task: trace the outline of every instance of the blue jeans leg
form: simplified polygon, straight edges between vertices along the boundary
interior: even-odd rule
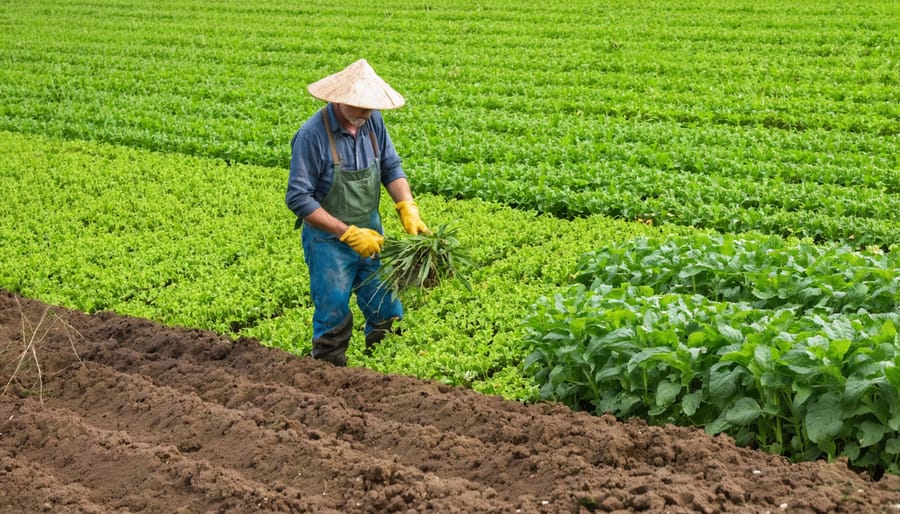
[[[356,284],[354,289],[357,297],[357,303],[366,320],[365,334],[369,335],[372,331],[382,327],[388,321],[403,319],[403,313],[402,304],[384,284],[376,276],[381,262],[377,259],[363,259],[358,268]]]
[[[317,356],[316,342],[327,335],[344,334],[342,328],[350,314],[349,303],[351,294],[356,292],[358,305],[366,320],[366,333],[371,332],[378,325],[388,320],[403,318],[402,304],[376,278],[368,279],[379,270],[380,262],[377,257],[363,258],[347,245],[341,242],[336,236],[304,223],[301,236],[304,253],[310,276],[310,290],[314,306],[313,325],[313,357]],[[344,348],[349,341],[349,333],[347,333]]]

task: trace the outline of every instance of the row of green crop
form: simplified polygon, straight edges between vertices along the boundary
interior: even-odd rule
[[[672,239],[661,241],[638,239],[629,242],[628,246],[611,247],[581,255],[574,280],[589,287],[596,283],[617,287],[624,284],[650,287],[658,293],[699,294],[715,301],[751,303],[754,308],[767,309],[792,307],[807,312],[850,313],[862,310],[871,313],[896,313],[900,302],[900,247],[888,253],[859,253],[845,246],[831,245],[813,245],[802,242],[788,246],[782,238],[734,239],[730,237],[697,235],[689,239]]]
[[[281,171],[249,166],[228,166],[220,161],[201,161],[180,155],[164,156],[80,142],[66,144],[46,138],[30,138],[4,133],[0,149],[0,215],[2,231],[2,287],[87,312],[127,307],[130,314],[156,319],[164,315],[170,324],[196,326],[200,319],[203,326],[223,333],[307,301],[297,295],[303,276],[294,270],[271,267],[272,260],[297,259],[274,228],[287,211],[272,193],[271,185],[281,182]]]
[[[777,181],[807,187],[814,197],[816,187],[829,196],[835,189],[842,200],[848,195],[839,188],[863,189],[866,193],[900,194],[900,177],[897,173],[896,140],[825,131],[788,132],[759,127],[728,127],[712,124],[685,126],[673,122],[591,117],[582,113],[561,113],[555,109],[536,127],[534,118],[527,113],[454,106],[441,109],[438,122],[423,119],[412,134],[402,133],[411,142],[410,155],[417,163],[420,155],[437,157],[437,161],[448,164],[480,164],[493,171],[508,175],[507,166],[553,167],[554,174],[546,175],[544,180],[554,180],[556,174],[564,174],[563,182],[577,186],[616,182],[610,173],[639,172],[655,176],[662,172],[680,177],[688,183],[705,176],[738,181]],[[455,117],[461,118],[461,125],[447,125]],[[475,142],[467,139],[472,132],[479,135]],[[629,181],[621,180],[621,187],[627,187]]]
[[[122,6],[45,1],[9,10],[12,27],[6,56],[28,75],[30,66],[47,64],[63,76],[108,91],[136,92],[137,99],[169,91],[207,99],[206,108],[216,100],[240,100],[235,110],[264,105],[303,91],[284,82],[313,80],[337,57],[363,51],[378,56],[421,104],[480,106],[496,98],[503,110],[507,100],[517,96],[528,112],[548,112],[561,98],[589,113],[700,123],[717,122],[781,127],[838,129],[896,135],[892,87],[898,82],[891,63],[896,37],[888,20],[898,9],[889,2],[874,3],[824,15],[813,2],[800,6],[787,16],[772,6],[748,12],[737,2],[711,13],[707,7],[671,2],[668,9],[647,10],[640,4],[624,1],[607,10],[590,2],[513,9],[501,2],[479,2],[479,10],[459,2],[436,2],[427,11],[413,5],[373,6],[360,2],[337,6],[313,2],[302,8],[282,9],[262,0],[245,5],[222,2],[212,6],[196,2],[165,2],[158,6],[131,4],[123,14]],[[358,26],[353,38],[345,35],[336,19]],[[141,8],[157,10],[163,16],[139,16]],[[164,79],[171,82],[166,89],[146,88]],[[219,102],[223,114],[229,114],[226,102]]]
[[[848,199],[846,204],[820,190],[816,196],[804,196],[803,189],[775,181],[764,183],[722,179],[720,184],[707,180],[685,181],[677,175],[650,171],[646,176],[625,172],[620,174],[610,173],[605,178],[612,183],[607,187],[591,188],[554,184],[554,170],[541,167],[511,169],[520,172],[519,177],[491,173],[490,168],[480,165],[457,167],[429,168],[427,172],[421,170],[416,177],[420,188],[428,192],[456,198],[479,198],[565,217],[599,214],[631,220],[642,220],[658,224],[673,224],[710,228],[730,233],[753,231],[812,239],[816,241],[840,241],[857,246],[877,246],[886,248],[900,241],[900,228],[895,215],[900,196],[859,191],[855,196],[849,187],[842,194]],[[563,171],[555,175],[563,178],[572,176],[576,184],[585,179]],[[631,175],[635,180],[622,183]]]
[[[900,202],[897,134],[900,130],[900,89],[894,68],[896,35],[888,21],[899,13],[894,2],[872,2],[837,11],[812,2],[795,4],[786,15],[782,6],[729,3],[704,6],[674,1],[649,9],[637,1],[605,6],[583,0],[554,6],[511,6],[503,2],[430,2],[427,8],[403,2],[376,5],[354,2],[337,5],[315,2],[288,9],[269,0],[246,2],[83,3],[44,0],[0,7],[7,30],[0,32],[0,129],[92,140],[275,167],[286,167],[291,134],[321,103],[305,94],[305,85],[362,56],[409,99],[406,108],[387,114],[394,138],[417,190],[453,197],[477,197],[564,216],[600,214],[737,231],[749,229],[886,246],[899,239],[893,213]],[[351,37],[341,29],[349,23],[357,28]]]
[[[751,444],[801,460],[847,456],[852,465],[875,473],[900,471],[900,335],[900,252],[864,254],[839,246],[788,245],[780,239],[701,235],[627,242],[585,254],[578,265],[577,284],[557,295],[539,300],[526,320],[527,338],[534,349],[525,365],[536,374],[543,398],[558,400],[579,409],[647,418],[652,422],[704,426],[709,433],[727,432],[741,444]]]

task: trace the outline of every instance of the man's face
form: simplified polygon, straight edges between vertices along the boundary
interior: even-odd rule
[[[357,127],[361,127],[370,117],[373,111],[370,109],[364,109],[342,104],[341,107],[342,112],[349,123]]]

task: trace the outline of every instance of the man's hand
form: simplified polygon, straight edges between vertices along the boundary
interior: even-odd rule
[[[404,230],[409,234],[416,235],[422,233],[428,234],[430,231],[420,218],[418,208],[416,204],[413,200],[407,200],[396,203],[395,207],[400,217]]]
[[[364,228],[360,228],[352,224],[340,237],[340,241],[346,244],[363,257],[368,258],[380,252],[384,243],[384,237],[375,230]]]

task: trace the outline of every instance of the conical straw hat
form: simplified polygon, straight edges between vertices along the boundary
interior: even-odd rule
[[[343,70],[311,84],[307,87],[308,92],[314,97],[324,101],[344,104],[358,108],[378,110],[393,109],[401,107],[405,104],[405,99],[378,76],[365,59],[360,59]]]

